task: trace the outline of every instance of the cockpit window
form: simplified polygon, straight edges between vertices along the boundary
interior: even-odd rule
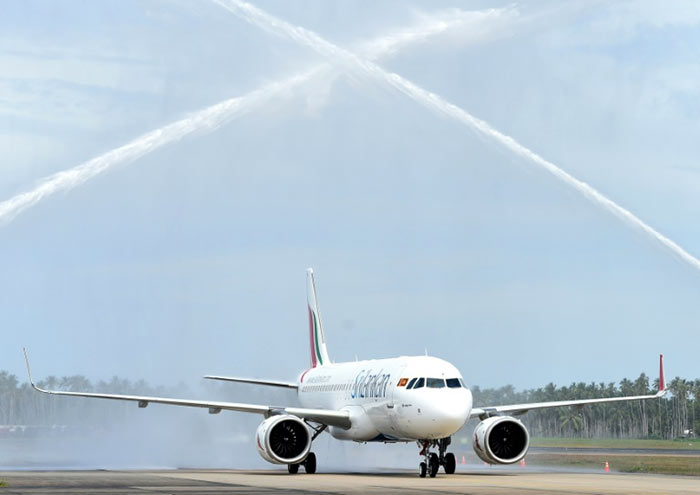
[[[409,389],[413,388],[413,386],[416,380],[416,378],[412,378],[409,382],[406,388]]]
[[[459,378],[450,378],[446,379],[447,388],[462,388],[462,384]]]
[[[444,388],[445,386],[445,380],[441,378],[427,378],[427,387],[430,388]]]
[[[459,380],[463,388],[468,388],[467,386],[462,378],[459,379]]]
[[[425,379],[421,377],[422,378],[418,378],[413,388],[416,389],[424,387]]]

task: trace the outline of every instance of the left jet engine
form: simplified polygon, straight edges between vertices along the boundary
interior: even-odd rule
[[[526,428],[518,419],[507,416],[494,416],[481,421],[475,429],[473,437],[474,441],[473,446],[475,452],[480,459],[490,464],[513,464],[524,458],[529,448],[529,434]]]
[[[261,457],[269,462],[276,464],[298,464],[305,460],[311,449],[312,440],[309,429],[305,423],[297,417],[292,415],[277,415],[264,420],[259,426],[256,432],[256,446]]]

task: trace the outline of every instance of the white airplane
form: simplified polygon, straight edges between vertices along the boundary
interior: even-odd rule
[[[311,367],[302,373],[296,382],[288,382],[206,375],[209,379],[295,389],[302,407],[290,407],[141,396],[47,390],[37,387],[32,378],[26,351],[25,355],[30,383],[34,389],[47,394],[133,401],[142,409],[152,403],[207,408],[212,415],[227,410],[261,414],[265,418],[257,429],[255,440],[259,454],[270,463],[287,465],[289,473],[296,474],[302,465],[308,474],[316,472],[316,456],[311,450],[313,440],[326,429],[335,439],[359,442],[417,442],[420,449],[419,477],[435,477],[441,465],[447,474],[455,473],[456,461],[454,454],[447,451],[452,436],[471,418],[481,419],[473,433],[473,448],[479,458],[490,464],[513,464],[523,459],[529,449],[529,434],[522,422],[515,417],[536,409],[658,398],[664,395],[663,355],[660,356],[659,391],[654,395],[617,397],[481,407],[473,407],[472,396],[457,368],[448,362],[434,357],[419,356],[337,363],[330,361],[320,315],[312,269],[308,269],[307,286]]]

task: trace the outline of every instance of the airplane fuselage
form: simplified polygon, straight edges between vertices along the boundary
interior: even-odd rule
[[[350,415],[352,426],[349,430],[331,426],[330,434],[338,439],[360,441],[406,441],[439,439],[451,436],[463,426],[469,417],[472,407],[472,396],[456,367],[444,360],[427,356],[416,356],[329,364],[309,369],[300,376],[298,383],[298,398],[303,407],[347,411]]]

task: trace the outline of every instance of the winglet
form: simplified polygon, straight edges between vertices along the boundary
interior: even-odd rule
[[[665,386],[664,369],[663,360],[663,354],[660,354],[659,361],[659,385],[658,389],[657,396],[661,397],[661,396],[665,395],[666,391]]]
[[[30,383],[32,387],[33,388],[38,390],[38,389],[35,384],[32,377],[31,372],[28,356],[27,352],[26,347],[23,347],[26,365]]]

